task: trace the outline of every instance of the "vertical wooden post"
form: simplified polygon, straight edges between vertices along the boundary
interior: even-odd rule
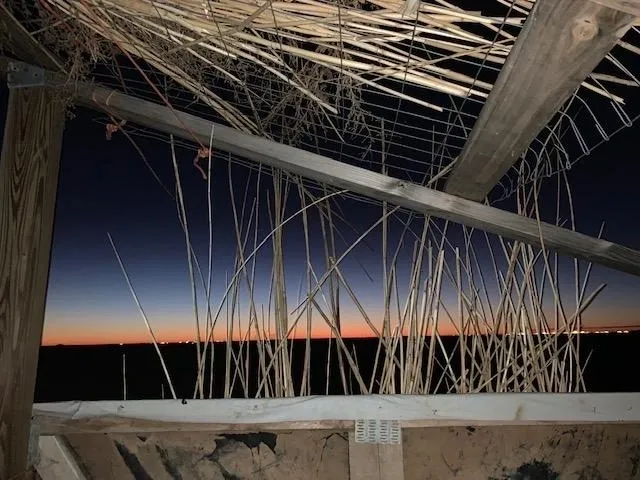
[[[25,478],[27,474],[27,458],[32,408],[39,349],[41,342],[49,267],[60,156],[64,124],[64,107],[51,91],[40,87],[17,88],[10,91],[0,164],[0,480]]]
[[[401,430],[398,430],[398,440],[394,442],[388,440],[378,442],[369,440],[365,442],[357,440],[357,432],[358,428],[356,425],[356,432],[349,432],[349,462],[350,480],[404,480],[404,463]],[[388,435],[381,435],[388,437]]]

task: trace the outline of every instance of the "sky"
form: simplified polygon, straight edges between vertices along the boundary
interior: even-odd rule
[[[149,341],[149,335],[108,239],[111,234],[143,308],[160,341],[193,340],[195,329],[184,236],[179,224],[175,203],[154,179],[136,151],[120,133],[107,142],[101,114],[79,108],[67,123],[63,145],[43,344],[87,344]],[[622,131],[577,164],[569,173],[580,232],[595,235],[606,219],[604,238],[640,250],[640,230],[636,206],[638,202],[637,179],[640,175],[640,164],[635,156],[640,127],[636,125]],[[640,278],[595,265],[591,285],[606,283],[606,287],[584,317],[585,327],[592,329],[640,327]],[[235,240],[230,202],[228,165],[224,159],[216,159],[212,166],[214,228],[213,309],[217,307],[233,264]],[[355,292],[375,323],[381,320],[382,274],[380,256],[376,251],[381,236],[377,233],[370,236],[370,245],[358,249],[344,262],[343,271],[353,280]],[[178,147],[176,157],[180,166],[193,244],[202,266],[206,267],[208,237],[206,183],[193,165],[194,151]],[[296,303],[306,264],[303,234],[298,221],[285,231],[287,301],[290,311]],[[172,189],[172,167],[170,149],[166,142],[136,136],[136,142],[160,177]],[[354,201],[344,201],[343,213],[355,231],[364,231],[379,217],[379,209]],[[343,290],[342,326],[345,336],[362,336],[369,331],[356,305]],[[271,247],[266,245],[259,256],[255,296],[262,305],[268,305]],[[242,199],[248,174],[246,167],[234,166],[231,171],[236,197]],[[321,264],[321,234],[316,217],[311,214],[314,264]],[[258,236],[260,241],[271,231],[264,204]],[[3,126],[8,90],[0,90],[0,122]],[[313,335],[326,336],[322,320],[314,317]],[[345,242],[353,240],[358,234],[345,227]],[[411,263],[406,255],[400,266],[406,274]],[[261,188],[261,195],[273,186],[264,178]],[[562,270],[571,277],[570,263],[565,261]],[[217,328],[216,339],[225,338],[224,328]],[[239,318],[245,316],[247,305],[243,304]],[[480,263],[488,267],[487,258],[480,258]]]

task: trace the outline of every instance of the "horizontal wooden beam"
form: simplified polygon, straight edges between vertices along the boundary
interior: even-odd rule
[[[538,393],[485,393],[487,394],[398,395],[319,396],[290,398],[199,400],[158,400],[43,403],[34,405],[33,414],[42,435],[61,435],[73,433],[121,433],[175,431],[263,431],[329,429],[352,430],[356,420],[396,420],[402,428],[437,426],[565,424],[610,423],[640,423],[640,393],[562,394]]]
[[[640,275],[640,252],[623,246],[472,201],[331,159],[326,157],[250,134],[154,103],[90,84],[78,82],[65,86],[65,77],[47,72],[43,75],[48,85],[64,86],[74,97],[76,103],[106,112],[116,118],[126,120],[208,146],[211,134],[214,149],[229,152],[243,158],[287,171],[341,189],[345,189],[380,201],[384,201],[422,213],[435,216],[539,247],[543,244],[546,248],[636,275]],[[0,68],[9,60],[0,58]]]
[[[505,63],[491,92],[446,183],[445,192],[476,201],[483,200],[509,169],[519,158],[562,105],[614,46],[635,20],[633,15],[586,0],[537,0]],[[638,2],[598,2],[603,3],[625,3],[638,5]]]

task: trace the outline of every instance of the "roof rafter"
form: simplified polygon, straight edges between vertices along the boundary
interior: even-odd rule
[[[4,3],[0,3],[0,25],[2,33],[0,40],[3,42],[1,46],[4,51],[20,59],[54,71],[63,71],[64,69],[62,60],[58,58],[44,47],[36,40],[32,36],[15,18]]]
[[[518,37],[447,181],[445,192],[476,201],[482,201],[508,170],[518,159],[562,105],[614,46],[632,24],[635,16],[600,4],[636,6],[640,12],[640,1],[588,0],[537,0]]]

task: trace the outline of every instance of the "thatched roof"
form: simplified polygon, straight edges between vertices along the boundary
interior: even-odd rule
[[[463,3],[478,8],[473,2],[382,0],[312,0],[269,2],[244,0],[41,0],[38,38],[68,60],[71,71],[87,65],[87,60],[103,66],[92,73],[103,84],[173,105],[223,122],[242,131],[256,134],[380,170],[384,162],[390,174],[420,183],[440,173],[458,155],[534,2],[524,0],[485,2],[481,12],[462,9]],[[630,60],[638,53],[636,31],[631,31],[612,55],[581,86],[580,97],[569,103],[532,152],[531,163],[547,174],[563,169],[627,122],[632,113],[624,110],[625,98],[637,83]],[[593,107],[586,113],[583,98]]]

